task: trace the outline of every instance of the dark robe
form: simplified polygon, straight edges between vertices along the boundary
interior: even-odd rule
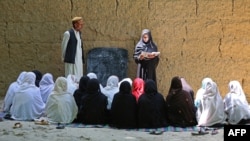
[[[156,45],[153,41],[151,33],[149,30],[146,29],[142,31],[141,38],[139,42],[137,44],[134,50],[134,56],[133,54],[136,64],[137,62],[137,76],[135,77],[139,77],[143,79],[144,80],[151,79],[155,81],[155,83],[157,83],[156,74],[156,69],[158,65],[159,61],[159,57],[157,56],[154,58],[150,59],[148,58],[141,60],[138,59],[139,55],[143,52],[149,52],[149,53],[153,52],[157,52],[158,50],[157,46]],[[149,35],[149,39],[148,42],[144,42],[143,39],[142,40],[144,34],[148,34]]]
[[[172,78],[171,84],[168,95],[167,95],[166,99],[167,119],[169,125],[179,127],[186,127],[193,126],[197,125],[196,114],[195,106],[192,98],[191,97],[190,93],[182,89],[182,83],[180,77],[177,76]]]
[[[79,88],[75,91],[73,95],[77,105],[78,109],[78,114],[77,117],[73,122],[81,122],[82,120],[81,116],[80,118],[80,113],[79,111],[81,111],[81,109],[83,106],[82,102],[81,104],[83,98],[85,97],[87,93],[86,94],[87,84],[89,80],[89,77],[87,76],[82,76],[79,83]]]
[[[103,94],[101,93],[100,88],[100,84],[98,80],[94,78],[92,79],[90,79],[87,84],[86,96],[82,99],[82,103],[83,105],[80,112],[82,119],[82,123],[85,124],[103,125],[107,124],[107,118],[108,120],[107,113],[107,106],[108,102],[107,97]]]
[[[164,96],[163,98],[162,94],[158,93],[156,85],[154,81],[149,79],[150,80],[146,80],[145,85],[145,93],[141,95],[138,101],[138,127],[141,128],[158,128],[167,126],[166,119],[166,110]]]
[[[110,125],[113,127],[126,129],[137,128],[137,122],[136,124],[137,117],[136,119],[137,113],[137,104],[136,99],[133,94],[132,96],[131,90],[131,86],[129,82],[125,81],[121,83],[120,88],[118,93],[114,95],[113,101],[111,107],[111,121]]]

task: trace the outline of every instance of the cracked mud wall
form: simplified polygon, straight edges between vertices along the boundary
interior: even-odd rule
[[[250,102],[250,66],[249,62],[250,44],[250,1],[222,0],[221,1],[215,0],[34,0],[1,0],[0,3],[0,69],[0,96],[4,96],[9,84],[16,79],[20,72],[36,69],[40,70],[44,73],[49,72],[53,74],[55,78],[64,74],[64,66],[60,59],[61,51],[60,44],[61,44],[63,32],[71,27],[70,19],[74,16],[82,16],[84,19],[84,27],[82,30],[84,44],[85,54],[91,49],[97,47],[115,47],[128,49],[129,54],[128,77],[135,78],[136,66],[132,58],[134,47],[139,39],[142,29],[147,28],[151,29],[154,40],[157,44],[161,53],[159,65],[157,69],[158,85],[159,92],[166,96],[170,83],[172,77],[178,75],[185,77],[196,92],[201,85],[201,80],[205,77],[211,77],[218,85],[220,91],[223,97],[228,91],[228,84],[230,80],[236,80],[240,81],[247,96],[248,102]]]

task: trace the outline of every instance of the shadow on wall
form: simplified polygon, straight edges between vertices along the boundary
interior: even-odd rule
[[[96,74],[98,78],[98,79],[103,86],[106,86],[106,83],[109,76],[114,75],[118,76],[120,81],[121,80],[127,77],[128,59],[128,52],[126,49],[110,47],[96,47],[98,48],[91,49],[87,54],[87,73],[92,72]]]

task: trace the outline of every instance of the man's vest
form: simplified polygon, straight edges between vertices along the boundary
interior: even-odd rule
[[[77,40],[73,29],[70,29],[69,32],[70,36],[67,46],[64,59],[64,62],[69,63],[73,63],[73,64],[75,63],[75,59],[77,47]],[[82,59],[84,64],[84,56],[83,45],[81,41],[82,55]],[[80,40],[81,38],[81,31],[80,33]]]

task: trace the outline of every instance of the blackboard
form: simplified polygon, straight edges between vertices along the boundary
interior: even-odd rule
[[[119,78],[119,80],[123,80],[122,79],[127,77],[128,57],[128,52],[126,49],[110,47],[99,47],[89,50],[89,52],[87,54],[87,73],[88,73],[92,72],[96,74],[98,79],[105,88],[108,77],[112,75],[117,75]]]

